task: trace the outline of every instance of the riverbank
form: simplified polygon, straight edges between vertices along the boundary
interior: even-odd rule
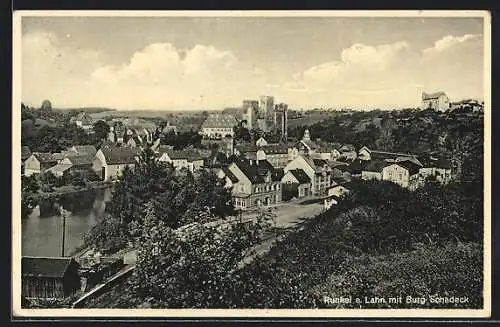
[[[89,182],[84,186],[65,185],[57,188],[51,192],[44,192],[40,191],[37,193],[32,195],[35,201],[46,200],[69,194],[73,194],[76,193],[108,188],[113,186],[113,182],[104,182],[100,181],[98,182]]]

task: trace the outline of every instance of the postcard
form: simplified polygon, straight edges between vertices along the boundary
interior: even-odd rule
[[[474,318],[491,316],[491,15],[485,11],[16,11],[13,22],[13,92],[12,315],[16,318],[36,317],[53,318],[76,317],[251,318]]]

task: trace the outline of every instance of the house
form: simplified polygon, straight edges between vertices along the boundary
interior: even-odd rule
[[[305,129],[303,137],[298,143],[297,141],[296,147],[299,153],[305,155],[310,155],[315,152],[319,149],[319,145],[312,141],[311,142],[310,133],[308,129]]]
[[[114,180],[118,178],[126,167],[134,168],[140,152],[135,148],[107,146],[98,150],[93,161],[93,169],[102,180],[107,181]]]
[[[84,156],[93,156],[97,153],[97,149],[92,145],[76,145],[70,148],[69,147],[67,154],[71,155]]]
[[[236,119],[233,115],[221,114],[210,114],[201,126],[200,132],[205,138],[209,138],[219,139],[229,135],[230,137],[234,137],[234,127],[238,125],[238,121]]]
[[[217,168],[217,169],[227,165],[228,161],[228,157],[225,153],[218,151],[213,151],[209,156],[204,159],[204,167],[209,169],[213,168]]]
[[[179,170],[183,168],[187,168],[192,172],[201,168],[204,166],[204,157],[198,150],[189,148],[182,150],[167,150],[160,153],[159,162],[171,163],[175,169]]]
[[[172,133],[176,134],[178,133],[178,129],[177,126],[173,125],[170,124],[170,122],[166,122],[168,123],[163,127],[161,132],[164,134]]]
[[[23,256],[21,260],[22,288],[22,296],[28,299],[45,299],[43,300],[63,299],[71,295],[80,288],[80,278],[78,272],[79,265],[73,258],[67,257],[33,257]]]
[[[311,180],[307,174],[301,169],[293,169],[286,172],[281,180],[283,191],[283,200],[288,200],[294,197],[299,198],[311,195],[312,193],[311,184]]]
[[[334,185],[328,189],[328,194],[327,198],[324,199],[324,209],[327,210],[331,208],[334,205],[338,204],[344,197],[350,193],[350,190],[344,185]]]
[[[139,147],[143,144],[143,140],[141,136],[136,134],[129,138],[127,142],[126,141],[126,146],[134,148]]]
[[[375,150],[371,150],[366,147],[364,147],[359,150],[358,154],[358,158],[364,161],[369,161],[371,160],[375,161],[396,162],[408,160],[413,162],[418,165],[422,166],[422,164],[419,160],[417,155],[408,153],[402,153],[382,151]]]
[[[339,159],[338,157],[339,160],[348,161],[352,161],[356,159],[357,158],[357,154],[355,148],[352,144],[344,144],[338,150],[340,154]]]
[[[420,178],[419,174],[420,166],[410,161],[401,161],[385,166],[382,170],[382,180],[392,182],[402,187],[410,190],[414,190],[420,186]]]
[[[267,206],[282,202],[282,197],[281,180],[283,176],[283,171],[275,168],[266,160],[248,160],[235,157],[232,157],[228,168],[234,176],[234,180],[232,188],[232,195],[235,208],[244,210],[262,206]]]
[[[257,151],[260,149],[256,146],[251,144],[239,144],[241,145],[237,145],[234,149],[234,155],[241,157],[248,158],[246,159],[256,160],[257,158]]]
[[[62,160],[55,166],[50,168],[48,171],[52,172],[55,176],[60,177],[67,173],[72,172],[76,172],[86,174],[93,173],[93,166],[94,156],[88,155],[78,155],[76,156],[68,156]]]
[[[284,168],[288,164],[289,160],[288,149],[286,146],[279,144],[273,144],[271,145],[261,146],[256,153],[257,160],[267,160],[275,167],[280,168]]]
[[[387,166],[388,163],[384,161],[378,160],[374,160],[372,161],[366,162],[361,171],[361,179],[364,180],[382,180],[382,171],[385,166]]]
[[[30,148],[27,146],[22,146],[21,149],[21,174],[24,175],[25,162],[31,155],[32,154]]]
[[[58,164],[58,159],[50,153],[42,153],[36,152],[27,158],[24,164],[25,164],[24,172],[25,176],[30,176],[34,174],[39,174],[44,172],[50,168]]]
[[[91,133],[93,130],[93,126],[95,122],[93,118],[90,115],[85,112],[81,112],[76,116],[71,118],[70,121],[71,122],[75,124],[79,127],[83,129],[88,133]]]
[[[431,156],[428,158],[422,158],[423,163],[423,167],[420,168],[419,173],[425,181],[434,181],[444,185],[448,184],[451,180],[451,171],[452,165],[450,161],[446,159],[442,158],[436,158]]]
[[[224,187],[227,188],[231,188],[239,181],[237,177],[231,172],[228,167],[221,167],[217,173],[217,175],[219,178],[224,180]]]
[[[304,155],[300,155],[292,161],[288,163],[284,170],[285,174],[291,170],[298,169],[302,169],[307,175],[311,181],[311,185],[312,195],[321,195],[326,193],[326,189],[330,186],[331,178],[331,169],[325,160],[319,159],[312,159]]]
[[[447,95],[443,92],[429,93],[423,92],[422,95],[421,105],[421,109],[433,109],[439,111],[445,111],[449,109],[450,109],[450,101]]]
[[[255,145],[258,147],[260,147],[268,145],[268,143],[265,138],[261,136],[256,142]]]
[[[233,138],[229,136],[230,137],[224,137],[220,139],[206,139],[206,138],[201,140],[201,144],[206,147],[210,149],[216,149],[221,152],[225,154],[227,157],[232,156],[235,152],[234,144],[234,140]]]

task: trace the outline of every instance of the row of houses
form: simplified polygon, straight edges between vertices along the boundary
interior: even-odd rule
[[[59,177],[71,171],[87,171],[91,169],[94,157],[97,152],[96,148],[91,145],[75,145],[62,152],[56,153],[31,152],[28,147],[22,147],[22,164],[22,174],[26,176],[30,176],[34,174],[39,174],[48,171]]]

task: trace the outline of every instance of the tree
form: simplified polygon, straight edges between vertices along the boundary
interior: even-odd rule
[[[95,122],[93,127],[94,133],[97,139],[100,140],[106,139],[110,130],[110,128],[108,124],[105,121],[101,120],[97,120],[99,121]]]
[[[84,237],[84,244],[99,249],[102,253],[111,254],[123,248],[128,244],[129,238],[127,229],[127,225],[111,215],[105,215]]]
[[[169,228],[156,216],[153,203],[148,203],[137,263],[131,283],[134,301],[136,306],[146,302],[152,307],[173,308],[211,308],[230,307],[233,302],[233,284],[237,276],[240,264],[253,246],[261,242],[264,230],[269,229],[269,222],[260,220],[246,224],[235,224],[193,223],[176,230]],[[191,219],[195,221],[211,221],[209,212],[198,213],[199,217]]]
[[[52,105],[50,101],[48,100],[44,100],[41,105],[40,110],[44,112],[51,112],[52,110]]]

